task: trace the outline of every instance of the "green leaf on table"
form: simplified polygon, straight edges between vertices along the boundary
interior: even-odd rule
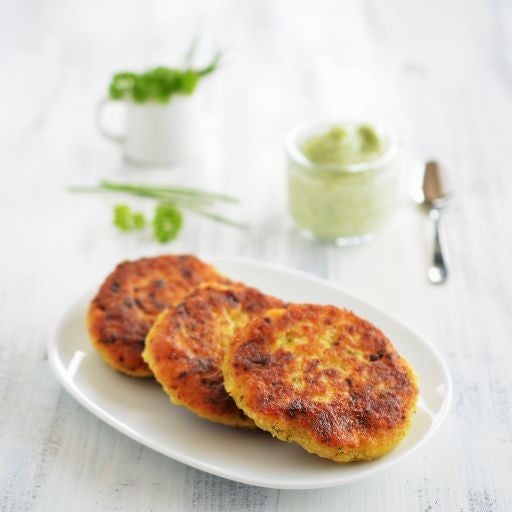
[[[182,227],[183,219],[181,211],[171,204],[161,203],[155,207],[155,215],[153,221],[153,233],[156,240],[162,243],[169,242],[176,238]]]
[[[138,230],[143,229],[146,224],[146,220],[144,214],[140,212],[134,212],[133,217],[133,224],[135,229]]]
[[[113,213],[113,223],[119,230],[124,231],[140,230],[145,226],[146,222],[144,214],[140,212],[133,212],[129,206],[124,204],[118,204],[114,206]]]

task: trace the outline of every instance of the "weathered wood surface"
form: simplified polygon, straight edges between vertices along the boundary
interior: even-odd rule
[[[509,161],[512,127],[512,4],[504,0],[394,1],[203,1],[175,2],[134,0],[103,2],[10,0],[0,7],[0,162],[1,166],[0,209],[3,231],[0,254],[0,512],[121,510],[266,511],[324,510],[502,512],[512,511],[512,235],[512,174]],[[149,172],[122,169],[117,148],[102,140],[93,126],[93,110],[113,71],[125,67],[139,68],[176,59],[196,32],[206,45],[219,42],[228,49],[224,68],[201,89],[204,139],[198,140],[199,163],[187,170],[158,173],[162,177],[239,194],[255,227],[247,234],[192,218],[173,250],[249,257],[285,264],[326,277],[387,309],[428,337],[446,357],[454,377],[455,399],[449,418],[436,437],[417,453],[384,474],[348,487],[313,491],[275,491],[233,483],[184,466],[138,445],[99,421],[79,405],[57,384],[44,357],[46,340],[60,313],[77,295],[99,282],[118,260],[163,251],[149,240],[117,234],[108,223],[110,204],[102,200],[68,195],[65,186],[123,174],[136,178]],[[375,242],[360,248],[340,249],[317,245],[296,238],[286,219],[282,134],[303,118],[326,117],[381,119],[400,134],[406,154],[406,171],[422,155],[445,155],[457,195],[456,205],[446,216],[452,274],[449,282],[438,289],[427,284],[424,273],[429,251],[429,226],[404,195],[402,205],[392,225]]]

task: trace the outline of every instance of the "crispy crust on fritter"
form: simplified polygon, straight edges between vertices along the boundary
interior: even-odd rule
[[[393,449],[405,436],[410,425],[418,394],[418,389],[414,372],[398,354],[388,339],[374,326],[351,312],[330,306],[292,304],[287,307],[271,310],[242,329],[227,349],[222,369],[226,388],[237,404],[258,426],[284,441],[296,442],[311,453],[339,462],[374,459]]]
[[[167,255],[159,257],[147,258],[120,263],[106,279],[90,305],[88,316],[88,326],[92,342],[106,362],[115,369],[132,376],[141,377],[151,376],[152,372],[141,357],[144,346],[145,338],[155,319],[163,310],[179,302],[193,289],[198,285],[208,281],[230,282],[211,266],[190,255]]]
[[[249,320],[261,315],[270,308],[280,307],[283,303],[279,300],[263,294],[257,290],[240,284],[235,284],[227,286],[219,284],[206,284],[194,290],[179,304],[161,314],[147,336],[143,357],[174,404],[184,406],[199,416],[223,424],[241,428],[255,428],[253,421],[237,408],[233,400],[224,389],[222,374],[220,368],[224,355],[224,347],[230,343],[237,330],[246,325]]]

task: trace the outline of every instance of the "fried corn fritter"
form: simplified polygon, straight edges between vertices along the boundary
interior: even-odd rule
[[[415,375],[405,360],[400,357],[388,339],[376,327],[351,312],[330,306],[292,304],[286,307],[270,310],[240,331],[233,342],[227,347],[223,367],[225,387],[237,404],[257,425],[281,440],[298,443],[309,452],[339,462],[374,459],[393,449],[406,435],[414,412],[418,393]]]
[[[141,377],[151,376],[152,372],[141,357],[146,336],[158,314],[165,309],[180,302],[188,293],[198,285],[207,281],[229,282],[211,266],[191,255],[166,255],[161,257],[146,258],[120,263],[112,273],[108,276],[90,305],[88,316],[88,325],[92,342],[106,362],[115,369],[132,376]]]
[[[224,389],[223,378],[220,367],[222,363],[225,347],[229,345],[236,331],[252,319],[262,314],[270,308],[280,307],[283,303],[279,300],[268,296],[255,289],[239,284],[226,286],[218,284],[206,284],[194,290],[179,304],[161,314],[148,334],[143,356],[159,382],[174,404],[184,406],[199,416],[212,421],[239,428],[255,428],[253,421],[237,408],[233,400]]]

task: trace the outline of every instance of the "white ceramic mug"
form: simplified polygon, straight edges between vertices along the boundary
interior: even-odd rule
[[[121,145],[125,159],[130,162],[141,165],[154,165],[177,164],[187,161],[192,155],[192,143],[197,133],[197,121],[195,103],[191,97],[175,95],[167,104],[160,104],[152,102],[139,104],[132,101],[115,101],[105,98],[98,103],[96,114],[96,124],[99,131],[108,139]],[[113,104],[123,104],[126,110],[126,118],[124,134],[114,134],[104,127],[103,118],[105,106]]]

